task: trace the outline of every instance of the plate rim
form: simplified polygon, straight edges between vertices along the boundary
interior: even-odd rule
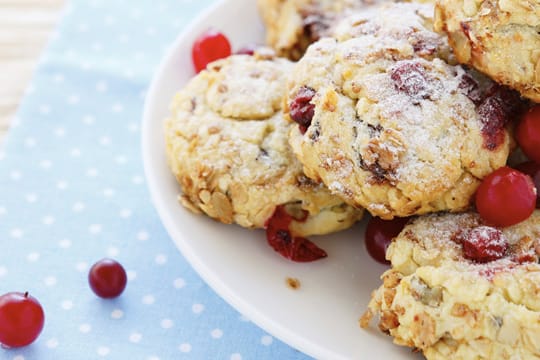
[[[162,58],[155,71],[145,97],[142,121],[141,141],[144,172],[151,200],[171,240],[180,251],[187,262],[192,266],[195,271],[210,287],[220,297],[236,310],[248,318],[259,327],[287,344],[309,356],[336,359],[341,357],[316,344],[309,342],[258,311],[255,305],[246,302],[218,279],[213,276],[205,264],[199,261],[199,259],[185,241],[173,238],[173,216],[164,210],[165,206],[162,197],[158,196],[156,178],[152,175],[151,166],[150,152],[146,151],[152,142],[149,136],[151,123],[150,119],[154,109],[153,100],[159,90],[158,86],[161,78],[165,76],[168,60],[174,55],[175,51],[193,31],[200,22],[233,0],[217,0],[201,11],[177,36]]]

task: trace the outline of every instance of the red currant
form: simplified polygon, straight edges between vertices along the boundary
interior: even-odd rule
[[[503,233],[498,229],[487,226],[481,226],[462,232],[459,237],[462,244],[464,257],[480,263],[484,263],[496,260],[502,258],[505,254],[508,248],[508,243]]]
[[[113,298],[119,296],[125,289],[127,282],[127,275],[122,265],[116,261],[111,259],[105,258],[95,263],[91,268],[88,275],[89,284],[94,293],[98,296],[104,298]]]
[[[540,163],[540,105],[536,105],[529,110],[529,111],[525,113],[521,120],[516,127],[516,139],[522,150],[531,160]]]
[[[395,218],[391,220],[384,220],[377,217],[372,217],[368,222],[365,235],[365,242],[367,251],[374,260],[383,264],[389,264],[389,262],[386,258],[386,251],[393,238],[397,236],[403,229],[409,219],[407,218]]]
[[[20,347],[28,345],[34,341],[39,335],[43,329],[45,316],[41,304],[33,297],[27,293],[15,292],[10,292],[0,296],[0,343],[5,346],[10,347]]]
[[[209,29],[198,37],[195,41],[192,47],[192,60],[197,73],[205,69],[208,64],[219,59],[225,58],[231,55],[231,46],[229,41],[225,35],[213,29]]]
[[[532,161],[528,161],[520,164],[516,166],[516,169],[530,176],[532,179],[536,189],[536,196],[537,194],[536,203],[536,208],[540,208],[540,164]]]
[[[476,194],[476,207],[480,215],[488,224],[503,227],[513,225],[527,219],[535,209],[536,199],[536,193],[534,185],[530,177],[523,173],[505,166],[498,169],[493,172],[484,179],[478,188]]]

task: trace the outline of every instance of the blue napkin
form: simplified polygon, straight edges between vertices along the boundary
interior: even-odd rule
[[[284,344],[256,326],[223,301],[195,273],[170,240],[151,204],[144,177],[140,149],[140,125],[145,94],[157,65],[176,36],[211,1],[169,0],[73,0],[66,8],[61,23],[43,56],[0,154],[0,294],[12,291],[27,291],[42,303],[46,315],[45,328],[33,345],[17,349],[0,349],[0,359],[18,360],[77,359],[254,359],[302,359],[306,356]],[[125,291],[118,299],[106,300],[96,297],[88,287],[87,276],[90,265],[104,257],[116,258],[127,269],[129,282]]]

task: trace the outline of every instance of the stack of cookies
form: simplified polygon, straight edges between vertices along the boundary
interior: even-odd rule
[[[258,48],[252,55],[234,55],[212,63],[176,95],[165,129],[169,165],[182,188],[181,203],[193,212],[203,213],[224,223],[235,223],[247,228],[267,228],[279,213],[288,217],[286,234],[279,235],[283,241],[344,230],[362,218],[364,212],[385,219],[408,216],[412,219],[386,252],[393,267],[382,275],[383,285],[376,290],[361,323],[364,328],[377,316],[380,329],[394,337],[394,342],[420,350],[429,359],[540,359],[540,212],[536,211],[524,222],[505,228],[490,227],[474,210],[474,195],[483,178],[507,164],[516,146],[512,132],[515,117],[540,99],[540,3],[534,0],[497,0],[392,2],[360,0],[259,0],[259,9],[267,30],[267,47]],[[495,243],[481,261],[468,255],[464,243],[489,240]]]

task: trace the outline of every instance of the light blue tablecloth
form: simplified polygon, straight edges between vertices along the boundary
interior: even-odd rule
[[[19,349],[0,349],[0,359],[19,360],[40,359],[145,359],[303,359],[307,357],[289,347],[256,326],[219,298],[195,273],[170,240],[150,202],[143,173],[140,148],[140,125],[145,93],[154,72],[166,49],[187,24],[212,1],[168,0],[73,0],[66,8],[61,23],[43,56],[0,154],[0,293],[11,291],[28,291],[42,302],[46,315],[45,328],[35,344]],[[116,300],[98,299],[87,286],[87,273],[90,266],[102,257],[114,257],[128,270],[129,283],[124,294]]]

